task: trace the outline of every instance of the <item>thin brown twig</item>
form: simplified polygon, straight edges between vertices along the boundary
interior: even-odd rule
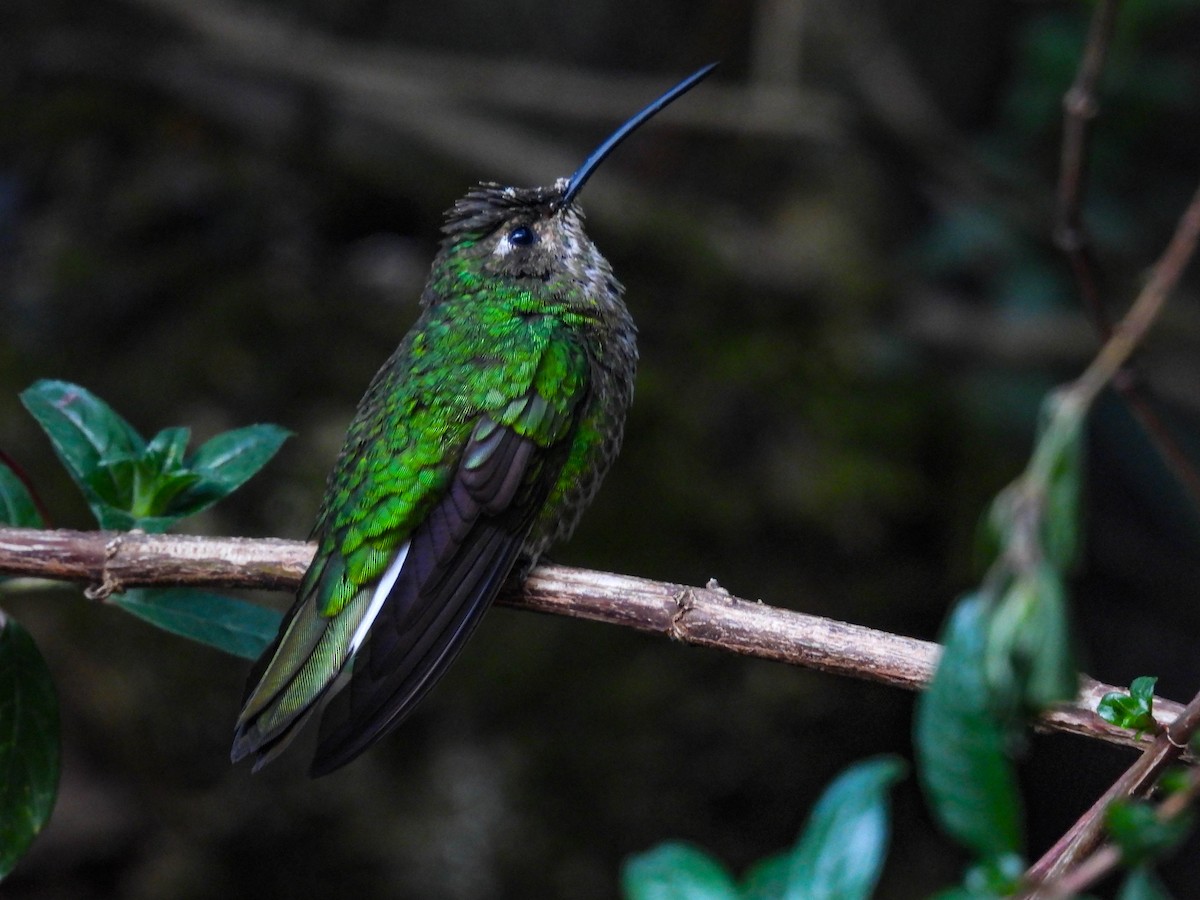
[[[1193,256],[1200,236],[1200,187],[1181,215],[1171,240],[1155,265],[1150,278],[1093,361],[1077,381],[1074,388],[1085,406],[1089,406],[1104,387],[1112,382],[1144,339],[1157,319],[1166,300],[1175,287]]]
[[[1132,767],[1126,771],[1060,841],[1026,873],[1026,880],[1034,885],[1019,897],[1031,900],[1051,900],[1073,896],[1113,869],[1120,861],[1120,852],[1110,845],[1095,849],[1102,839],[1107,810],[1113,801],[1132,796],[1145,797],[1167,767],[1178,760],[1200,725],[1200,694],[1197,694]],[[1160,812],[1165,817],[1177,816],[1195,797],[1198,785],[1193,779],[1191,788],[1168,799]]]
[[[1105,339],[1111,334],[1111,320],[1100,297],[1095,262],[1092,257],[1090,237],[1082,220],[1082,205],[1086,186],[1087,156],[1086,151],[1092,123],[1099,110],[1097,86],[1103,71],[1115,23],[1118,0],[1104,0],[1096,4],[1091,20],[1084,54],[1074,80],[1063,99],[1064,114],[1057,210],[1056,242],[1071,264],[1085,306]]]
[[[1041,887],[1037,895],[1038,900],[1062,900],[1077,896],[1083,891],[1091,887],[1113,871],[1122,861],[1123,855],[1119,847],[1113,844],[1106,844],[1087,857],[1075,868],[1056,881]],[[1200,773],[1192,770],[1184,787],[1167,797],[1159,806],[1156,812],[1157,819],[1164,823],[1177,819],[1200,795]]]
[[[1084,52],[1074,80],[1063,98],[1063,131],[1057,199],[1056,243],[1065,255],[1074,275],[1081,299],[1102,339],[1106,341],[1112,336],[1112,319],[1101,297],[1098,267],[1082,211],[1086,191],[1087,149],[1093,123],[1099,111],[1098,86],[1103,73],[1115,25],[1119,0],[1102,0],[1094,7]],[[1200,510],[1200,473],[1152,404],[1145,383],[1131,366],[1110,379],[1114,390],[1120,395],[1172,474],[1189,496],[1194,506]]]
[[[872,681],[910,690],[922,689],[933,675],[940,650],[938,644],[736,598],[716,587],[695,587],[562,566],[539,566],[519,590],[506,593],[498,602],[513,608],[604,622],[666,637],[686,643]],[[199,536],[0,528],[0,573],[91,584],[232,587],[295,590],[315,550],[311,544],[273,539],[208,538]],[[1115,688],[1084,676],[1076,701],[1049,709],[1035,724],[1040,730],[1070,733],[1125,746],[1145,747],[1150,740],[1104,722],[1094,712],[1100,699]],[[1156,697],[1154,709],[1161,726],[1169,725],[1184,707]]]

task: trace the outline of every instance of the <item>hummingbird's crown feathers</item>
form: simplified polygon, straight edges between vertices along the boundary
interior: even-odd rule
[[[505,186],[492,182],[483,182],[473,188],[446,213],[446,220],[442,228],[443,233],[450,236],[472,233],[487,233],[512,218],[515,212],[524,209],[536,215],[551,208],[562,199],[562,180],[551,187],[521,188]]]

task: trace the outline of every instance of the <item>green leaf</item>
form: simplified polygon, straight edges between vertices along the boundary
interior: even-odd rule
[[[129,509],[133,494],[132,469],[113,465],[138,459],[146,445],[134,428],[106,404],[82,387],[65,382],[41,380],[22,393],[20,399],[48,436],[56,453],[83,493],[102,527],[121,527],[105,517],[113,509]]]
[[[791,870],[791,852],[783,852],[765,858],[753,864],[743,877],[740,888],[740,900],[782,900]]]
[[[1160,778],[1157,787],[1165,797],[1189,788],[1190,782],[1190,767],[1185,765],[1176,765],[1167,769]]]
[[[982,570],[988,569],[1000,556],[1011,539],[1016,513],[1016,506],[1020,493],[1018,489],[1019,483],[1014,483],[1001,490],[992,501],[977,527],[975,538],[975,556],[978,564]]]
[[[1011,583],[989,621],[985,662],[989,686],[997,705],[1018,711],[1039,711],[1050,705],[1073,698],[1077,692],[1078,680],[1069,628],[1065,590],[1058,572],[1045,562],[1017,576]]]
[[[143,503],[145,515],[152,517],[172,510],[174,500],[178,495],[202,481],[202,476],[194,472],[176,471],[157,474],[149,484]],[[174,520],[182,518],[184,514],[173,513],[162,517]],[[140,511],[135,507],[135,514]]]
[[[639,855],[628,858],[624,863],[621,876],[623,892],[626,900],[738,900],[739,893],[731,876],[722,864],[697,847],[681,842],[668,842]]]
[[[1007,854],[982,860],[969,868],[964,878],[963,885],[970,896],[982,898],[1005,897],[1017,892],[1025,867],[1024,862],[1021,857],[1015,854]]]
[[[1084,413],[1069,391],[1056,391],[1048,397],[1042,408],[1042,428],[1036,444],[1028,476],[1035,480],[1045,499],[1042,521],[1042,549],[1045,559],[1060,572],[1069,570],[1077,557],[1079,545],[1079,502],[1084,454],[1082,445]]]
[[[1115,900],[1170,900],[1170,896],[1152,869],[1147,866],[1137,866],[1129,872]]]
[[[915,717],[915,746],[919,777],[935,818],[949,835],[984,858],[994,858],[1021,852],[1021,813],[1014,773],[1006,752],[1012,733],[995,715],[983,668],[990,602],[986,596],[975,592],[960,600],[942,633],[944,651],[930,686],[918,699]]]
[[[130,509],[137,526],[147,531],[163,531],[183,516],[170,513],[172,499],[202,480],[202,475],[186,470],[184,458],[191,429],[176,427],[164,429],[148,444],[142,456],[135,461],[133,496]]]
[[[0,613],[0,880],[10,872],[49,819],[55,802],[60,766],[59,726],[57,701],[51,676],[31,636],[14,620]]]
[[[1130,692],[1131,696],[1143,704],[1148,711],[1152,710],[1157,677],[1153,676],[1140,676],[1131,681]]]
[[[44,524],[42,518],[24,483],[7,465],[0,461],[0,524],[18,527],[41,528]]]
[[[177,497],[170,507],[170,513],[179,516],[189,515],[206,508],[234,491],[270,461],[292,432],[272,424],[259,424],[229,431],[216,436],[201,446],[187,461],[187,468],[199,476],[199,481]]]
[[[887,790],[905,774],[905,765],[899,759],[887,757],[859,763],[837,778],[819,800],[792,854],[784,899],[789,900],[850,900],[869,897],[878,879],[884,861],[889,831]]]
[[[1097,707],[1097,714],[1103,719],[1114,725],[1136,731],[1139,738],[1144,731],[1157,731],[1158,726],[1152,715],[1153,709],[1154,690],[1157,678],[1149,676],[1142,676],[1133,680],[1129,693],[1117,692],[1109,692],[1102,698]]]
[[[170,427],[162,430],[147,444],[143,456],[155,462],[157,471],[166,472],[184,468],[184,463],[187,445],[190,438],[190,429],[186,427]]]
[[[281,620],[281,614],[268,608],[234,598],[188,589],[132,589],[122,594],[113,594],[108,602],[164,630],[248,659],[257,659],[275,636]]]
[[[1120,799],[1110,804],[1106,812],[1106,823],[1110,835],[1121,850],[1123,860],[1130,865],[1137,865],[1147,860],[1163,856],[1171,851],[1187,836],[1192,824],[1191,810],[1186,811],[1167,820],[1163,820],[1154,806],[1143,801]]]
[[[983,861],[970,867],[967,872],[961,885],[943,890],[934,896],[931,900],[1002,900],[1018,892],[1025,867],[1024,861],[1017,855],[1006,855]]]

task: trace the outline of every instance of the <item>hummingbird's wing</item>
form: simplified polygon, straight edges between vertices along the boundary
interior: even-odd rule
[[[542,474],[547,465],[556,473],[562,466],[562,451],[548,453],[530,439],[486,417],[480,420],[450,490],[409,539],[406,559],[361,648],[356,652],[349,684],[330,700],[321,718],[320,738],[311,773],[324,774],[350,761],[383,734],[399,723],[416,705],[450,664],[507,578],[553,481]]]
[[[544,336],[526,357],[525,378],[494,379],[480,392],[476,373],[474,416],[460,416],[459,439],[450,434],[436,464],[408,467],[409,476],[397,482],[388,458],[398,450],[367,442],[361,457],[339,465],[329,492],[353,502],[327,504],[318,526],[319,549],[279,635],[251,675],[251,688],[234,737],[233,759],[256,754],[256,770],[282,750],[331,689],[334,695],[325,708],[313,775],[324,774],[346,763],[402,720],[446,669],[508,576],[536,517],[564,465],[588,390],[587,353],[565,332]],[[454,385],[442,383],[438,392],[419,398],[413,409],[434,410],[463,402]],[[390,387],[387,378],[370,390],[364,404]],[[375,416],[360,416],[350,430],[353,443],[360,420],[375,422]],[[390,385],[400,391],[412,378]],[[398,521],[391,510],[407,511]]]

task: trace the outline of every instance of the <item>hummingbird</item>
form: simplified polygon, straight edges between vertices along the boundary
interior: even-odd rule
[[[279,631],[251,673],[231,752],[234,763],[253,754],[255,772],[284,749],[310,716],[321,710],[318,744],[309,773],[317,778],[348,763],[406,718],[453,661],[506,581],[523,579],[550,545],[569,536],[617,454],[634,390],[637,331],[611,267],[584,231],[577,195],[601,163],[629,134],[709,75],[716,63],[700,68],[626,121],[595,150],[573,175],[547,187],[519,188],[481,182],[449,209],[416,322],[371,382],[357,409],[325,491],[312,536],[318,548]]]

